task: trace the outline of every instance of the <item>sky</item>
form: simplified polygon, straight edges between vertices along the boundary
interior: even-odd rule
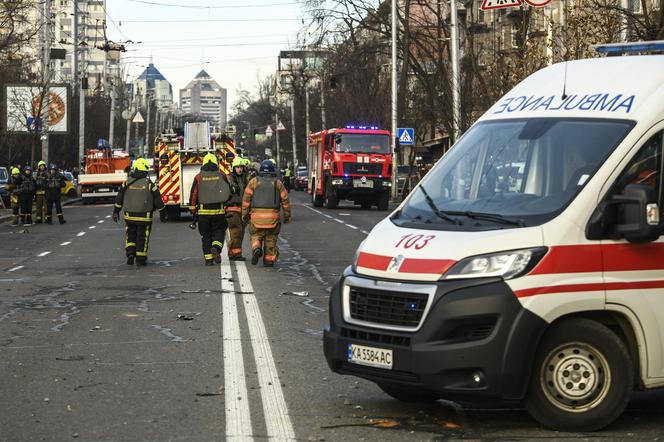
[[[144,70],[152,56],[156,67],[172,85],[174,100],[178,100],[179,92],[201,69],[205,69],[220,85],[228,90],[228,108],[230,112],[240,89],[255,91],[258,79],[274,73],[277,68],[278,51],[296,47],[298,33],[303,27],[302,20],[308,23],[301,4],[294,0],[106,0],[107,24],[107,38],[116,42],[130,40],[137,43],[126,45],[127,51],[123,56],[131,80]]]

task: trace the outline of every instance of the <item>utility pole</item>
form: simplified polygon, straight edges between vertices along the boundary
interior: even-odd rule
[[[42,132],[41,159],[48,164],[49,160],[48,156],[49,152],[49,101],[50,67],[51,31],[51,0],[44,0],[44,10],[42,27],[43,31],[43,54],[42,61],[43,65],[42,74],[42,81],[43,87],[41,93],[41,108]]]
[[[305,84],[305,148],[307,163],[307,167],[309,164],[309,145],[310,125],[309,102],[309,97],[308,80]]]
[[[150,147],[149,142],[150,123],[151,103],[151,97],[150,93],[146,91],[147,111],[146,123],[145,134],[145,145],[141,156],[145,156],[146,153],[149,152]]]
[[[279,131],[278,126],[279,122],[278,117],[278,113],[275,113],[275,132],[274,130],[275,138],[275,146],[276,156],[277,168],[281,167],[280,166],[280,156],[279,135]]]
[[[78,33],[78,0],[73,0],[73,43],[72,66],[72,89],[75,96],[78,91],[79,84],[78,79],[78,48],[79,44]]]
[[[110,114],[109,133],[109,144],[114,147],[114,128],[115,114],[116,100],[115,87],[113,82],[110,86],[111,102]]]
[[[398,123],[397,92],[397,37],[398,33],[397,22],[397,0],[391,0],[391,139],[392,161],[392,198],[396,199],[398,195],[397,183],[398,157],[396,150],[396,144]]]
[[[80,68],[81,72],[79,84],[80,89],[79,90],[79,158],[81,161],[84,157],[85,139],[85,98],[87,87],[87,79],[85,76],[86,69],[85,62],[86,48],[85,48],[79,52],[81,57],[80,64]],[[75,21],[78,20],[78,10],[79,8],[77,4],[81,4],[81,0],[79,0],[74,3],[75,13],[76,14]],[[84,15],[82,22],[82,34],[85,40],[86,34],[85,17]],[[74,34],[78,45],[80,36],[78,34]]]
[[[629,4],[628,0],[620,0],[620,7],[622,10],[620,16],[621,27],[620,36],[620,42],[628,42],[628,21],[626,12],[628,11]]]
[[[293,154],[292,152],[293,162],[291,166],[291,170],[295,168],[297,163],[297,144],[296,139],[295,116],[295,96],[293,96],[290,104],[291,114],[291,124],[292,144]]]
[[[131,120],[133,116],[132,114],[131,105],[129,105],[128,108],[129,114],[129,118],[126,119],[126,131],[125,148],[128,153],[129,151],[131,132]]]
[[[458,139],[460,131],[459,127],[460,121],[460,96],[459,53],[459,32],[457,6],[456,0],[450,0],[450,18],[451,50],[452,76],[453,120],[453,138],[455,143]]]
[[[321,130],[327,129],[326,128],[326,118],[325,95],[325,84],[324,75],[322,75],[320,80],[320,84],[321,90],[320,89],[321,101]]]

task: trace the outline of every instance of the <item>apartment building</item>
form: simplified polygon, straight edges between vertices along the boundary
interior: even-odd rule
[[[219,85],[205,70],[201,70],[179,93],[181,111],[187,113],[203,115],[210,123],[213,126],[219,130],[224,130],[227,122],[227,90]]]

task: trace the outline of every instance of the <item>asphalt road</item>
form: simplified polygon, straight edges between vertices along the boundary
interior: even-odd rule
[[[663,435],[664,392],[639,393],[619,421],[601,433],[567,434],[544,430],[516,405],[479,406],[440,401],[432,406],[394,402],[370,382],[331,374],[322,356],[322,330],[327,321],[328,290],[352,259],[357,246],[386,212],[359,210],[348,204],[332,211],[311,208],[305,194],[293,192],[293,223],[282,228],[280,262],[275,268],[223,262],[221,266],[204,268],[198,234],[187,228],[188,221],[177,223],[155,223],[150,244],[150,263],[145,269],[124,265],[123,226],[110,221],[111,206],[66,206],[67,224],[12,228],[5,222],[0,228],[0,441],[81,440],[211,441],[228,439],[369,440],[559,440],[576,438],[607,440],[656,440]],[[294,295],[305,290],[309,296]]]

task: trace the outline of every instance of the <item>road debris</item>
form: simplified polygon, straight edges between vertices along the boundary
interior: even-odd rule
[[[190,321],[194,320],[194,318],[190,316],[187,316],[183,314],[178,314],[177,316],[177,320]]]
[[[288,291],[284,292],[281,292],[281,295],[288,296],[307,297],[309,296],[309,292],[307,291]]]

